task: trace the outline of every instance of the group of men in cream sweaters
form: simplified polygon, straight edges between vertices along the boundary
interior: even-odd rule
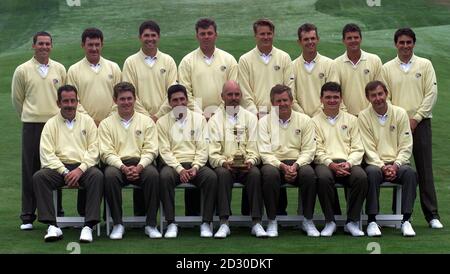
[[[304,24],[298,28],[298,41],[303,53],[292,62],[288,54],[272,45],[276,27],[267,19],[257,20],[253,25],[256,47],[240,57],[239,62],[230,54],[215,47],[217,28],[213,20],[204,18],[197,21],[195,28],[199,47],[184,57],[177,68],[173,58],[159,50],[160,29],[155,21],[146,21],[139,27],[140,51],[126,59],[122,72],[117,64],[102,57],[103,35],[96,27],[83,31],[81,44],[86,57],[70,67],[67,73],[62,65],[49,58],[52,47],[52,37],[47,32],[38,32],[33,38],[34,58],[16,68],[12,82],[12,101],[23,122],[22,172],[33,177],[22,176],[22,230],[32,229],[37,206],[39,221],[49,224],[45,241],[61,240],[62,232],[56,223],[56,214],[52,205],[51,191],[65,185],[84,188],[86,192],[85,223],[80,236],[80,242],[92,242],[92,229],[100,220],[100,203],[104,192],[114,223],[110,239],[122,239],[125,231],[122,221],[122,200],[121,187],[129,183],[139,185],[144,195],[146,220],[145,233],[151,238],[162,238],[155,224],[160,198],[168,225],[164,238],[175,238],[178,234],[174,210],[174,187],[181,183],[192,183],[201,189],[203,202],[201,237],[225,238],[231,233],[229,223],[232,182],[239,181],[245,185],[253,224],[250,232],[257,237],[278,237],[278,227],[276,219],[281,185],[287,183],[299,185],[299,200],[305,219],[301,228],[310,236],[331,236],[336,229],[333,208],[337,199],[334,183],[344,183],[349,190],[345,230],[354,236],[366,235],[359,228],[359,214],[365,200],[369,218],[367,232],[368,236],[381,236],[381,231],[375,220],[378,213],[379,186],[384,180],[402,184],[402,232],[404,236],[415,236],[410,220],[418,183],[423,213],[431,228],[442,228],[439,218],[431,164],[431,117],[437,94],[436,76],[430,61],[414,55],[415,35],[411,29],[398,29],[393,38],[399,55],[383,66],[378,56],[360,50],[362,35],[358,25],[348,24],[344,28],[341,36],[347,52],[333,60],[317,53],[319,38],[317,28],[311,24]],[[312,219],[316,198],[318,196],[327,223],[321,232],[317,230]],[[211,224],[216,205],[220,221],[220,228],[213,234]],[[261,225],[262,209],[265,204],[269,224],[265,230]],[[408,163],[413,152],[418,176]],[[244,160],[239,165],[234,161],[238,154]],[[103,173],[96,167],[100,161]]]

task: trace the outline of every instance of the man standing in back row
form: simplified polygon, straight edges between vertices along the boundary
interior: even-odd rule
[[[237,80],[238,67],[235,58],[230,54],[216,47],[217,33],[217,26],[214,20],[207,18],[201,18],[195,23],[196,37],[199,47],[185,56],[181,61],[178,70],[178,77],[181,85],[185,86],[188,94],[191,110],[202,113],[208,121],[214,111],[222,104],[221,91],[222,87],[227,80]],[[186,215],[200,215],[200,193],[198,189],[185,189],[185,209]]]
[[[342,35],[342,40],[346,48],[346,52],[334,60],[335,69],[330,81],[336,82],[340,84],[342,89],[343,102],[349,113],[357,116],[359,112],[369,106],[369,103],[364,94],[365,87],[368,82],[380,79],[382,64],[381,59],[376,55],[361,50],[362,36],[361,29],[355,24],[348,24],[343,28]]]
[[[177,81],[177,71],[176,64],[171,56],[160,51],[158,47],[160,39],[160,27],[155,21],[149,20],[143,22],[139,28],[139,37],[141,44],[141,49],[136,53],[128,57],[125,61],[123,67],[122,80],[133,84],[136,90],[136,95],[135,110],[152,118],[155,123],[161,117],[171,110],[166,99],[167,89]],[[138,216],[145,215],[144,204],[144,195],[140,189],[133,189],[133,194],[134,214]]]
[[[23,124],[22,133],[22,212],[20,217],[22,221],[21,230],[31,230],[35,219],[36,203],[33,187],[32,175],[41,168],[39,149],[41,133],[47,120],[56,115],[59,111],[57,104],[57,89],[66,83],[66,71],[63,65],[51,59],[50,55],[52,48],[52,38],[50,34],[46,32],[37,32],[33,37],[33,44],[34,56],[28,61],[17,67],[14,73],[12,81],[11,93],[13,105],[20,116]],[[61,211],[61,191],[59,195],[58,211]]]
[[[394,36],[395,45],[398,51],[397,57],[383,65],[382,72],[382,76],[390,93],[389,98],[393,104],[404,108],[407,112],[409,117],[410,127],[413,134],[413,153],[418,176],[421,206],[426,220],[429,224],[431,228],[443,228],[442,224],[439,220],[438,207],[433,175],[432,164],[432,137],[431,125],[432,111],[437,99],[437,82],[435,72],[432,63],[427,59],[416,56],[413,51],[415,45],[416,39],[415,33],[409,28],[403,28],[397,30]]]

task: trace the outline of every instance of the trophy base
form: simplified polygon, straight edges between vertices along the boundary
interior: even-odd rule
[[[247,169],[247,165],[245,163],[239,164],[233,163],[235,164],[231,165],[232,168],[237,169]]]

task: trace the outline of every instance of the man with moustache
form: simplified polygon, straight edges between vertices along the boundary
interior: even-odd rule
[[[47,121],[42,132],[40,146],[40,154],[42,169],[35,173],[33,177],[33,185],[36,195],[39,221],[48,225],[47,234],[43,237],[46,242],[54,241],[62,239],[63,233],[57,225],[52,196],[53,190],[66,186],[70,188],[84,187],[87,195],[86,205],[84,209],[86,213],[85,220],[80,236],[80,242],[89,243],[93,241],[92,232],[94,226],[100,222],[100,207],[103,194],[103,173],[96,167],[99,157],[97,128],[91,116],[81,113],[77,113],[78,96],[76,87],[70,85],[60,86],[57,92],[57,104],[60,109],[59,113]]]

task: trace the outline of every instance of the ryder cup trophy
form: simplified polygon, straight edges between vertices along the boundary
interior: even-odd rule
[[[245,159],[245,155],[246,155],[245,151],[241,146],[241,142],[243,142],[246,134],[245,133],[245,128],[241,127],[240,127],[236,125],[233,130],[233,131],[237,145],[237,149],[233,155],[233,162],[232,167],[238,169],[245,169],[247,165],[246,166]]]

